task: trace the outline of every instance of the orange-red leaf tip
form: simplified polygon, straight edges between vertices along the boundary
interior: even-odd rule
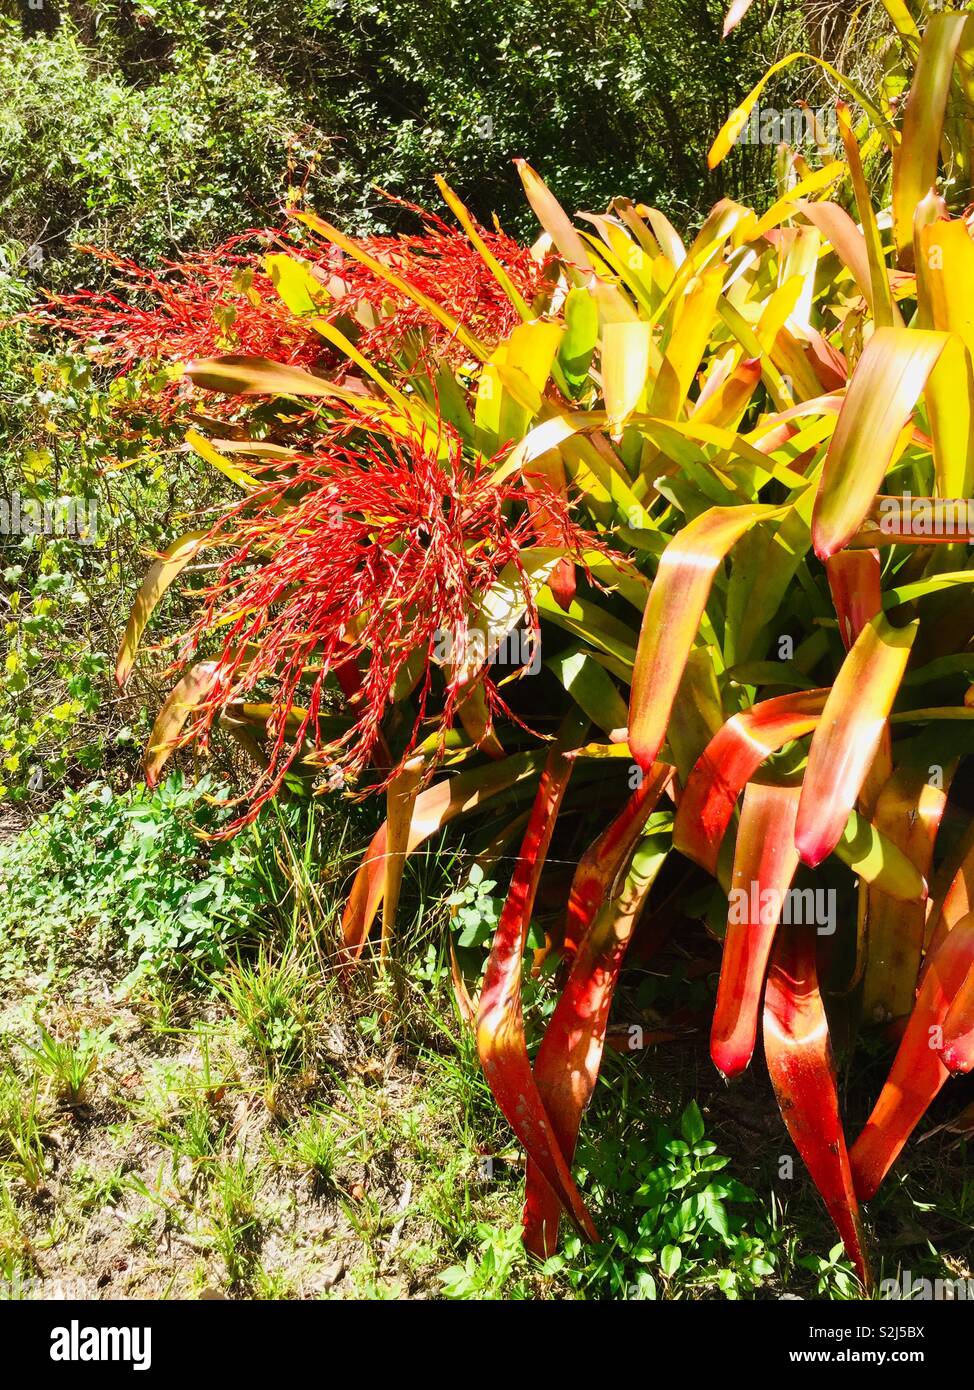
[[[749,1065],[753,1054],[753,1037],[750,1046],[742,1045],[742,1041],[733,1037],[719,1039],[712,1036],[710,1044],[710,1054],[712,1062],[724,1081],[730,1083],[743,1073]]]
[[[942,1061],[949,1071],[956,1074],[969,1072],[974,1064],[974,1057],[966,1050],[960,1047],[955,1042],[951,1042],[946,1044],[941,1053]]]
[[[825,533],[824,528],[818,526],[813,518],[812,531],[812,541],[814,553],[819,560],[824,563],[842,550],[845,543],[844,539],[836,540],[834,536]]]
[[[795,844],[802,862],[811,868],[817,867],[828,855],[834,847],[823,839],[817,827],[812,827],[809,831],[802,833],[796,833]]]
[[[726,39],[731,32],[740,24],[754,0],[734,0],[725,16],[722,28],[722,38]]]
[[[644,775],[650,773],[656,758],[659,748],[639,744],[639,742],[633,740],[632,729],[630,729],[629,746],[634,761]]]
[[[864,1138],[868,1144],[868,1126],[854,1146],[850,1154],[850,1163],[855,1193],[859,1202],[866,1203],[872,1199],[880,1187],[884,1173],[871,1163],[871,1154],[863,1144]]]

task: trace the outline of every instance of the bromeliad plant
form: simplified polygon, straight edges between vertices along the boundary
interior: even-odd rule
[[[456,818],[485,821],[478,862],[485,867],[513,849],[515,864],[473,1014],[486,1079],[527,1154],[525,1243],[539,1255],[554,1251],[561,1214],[590,1241],[599,1233],[570,1171],[582,1116],[598,1077],[612,1000],[627,950],[661,882],[711,885],[702,913],[724,946],[712,1035],[713,1062],[730,1079],[749,1065],[759,1034],[782,1114],[864,1283],[869,1276],[860,1215],[941,1086],[974,1063],[974,828],[958,794],[974,711],[965,694],[974,666],[970,498],[974,481],[974,240],[936,187],[943,149],[953,207],[969,197],[969,127],[950,115],[972,81],[967,17],[944,13],[926,25],[902,122],[856,91],[862,124],[840,103],[841,158],[782,152],[780,197],[765,213],[723,199],[688,244],[660,212],[622,198],[573,224],[534,169],[518,163],[526,194],[544,232],[530,252],[478,225],[444,182],[439,186],[460,230],[428,217],[419,236],[363,242],[302,211],[254,253],[235,246],[172,268],[154,284],[126,265],[127,295],[53,299],[45,314],[128,363],[146,352],[165,363],[165,407],[187,419],[186,444],[239,489],[239,500],[155,558],[128,623],[117,668],[124,683],[156,605],[206,554],[197,620],[174,653],[178,679],[156,722],[145,765],[152,781],[174,749],[226,722],[260,765],[242,820],[291,778],[385,795],[388,815],[355,875],[342,925],[345,962],[359,962],[381,914],[381,953],[390,949],[405,857]],[[520,999],[525,945],[553,839],[571,849],[593,820],[550,949],[561,953],[563,989],[532,1061]],[[843,1131],[829,1027],[847,1046],[861,1020],[902,1030],[889,1080],[851,1150]],[[881,143],[891,175],[891,214],[873,208],[862,159]],[[757,88],[719,134],[710,158],[724,158],[761,93]]]

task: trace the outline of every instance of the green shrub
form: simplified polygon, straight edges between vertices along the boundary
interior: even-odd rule
[[[689,1103],[674,1128],[657,1121],[647,1124],[642,1117],[625,1131],[583,1143],[579,1158],[604,1217],[606,1235],[600,1246],[585,1247],[574,1234],[566,1240],[564,1253],[549,1258],[540,1269],[580,1299],[652,1300],[715,1292],[730,1300],[748,1295],[782,1272],[786,1264],[783,1237],[750,1188],[723,1173],[730,1160],[717,1152],[717,1144],[705,1139],[704,1121],[696,1102]],[[521,1244],[521,1231],[479,1226],[477,1247],[462,1264],[450,1267],[439,1275],[447,1299],[530,1298],[526,1280],[532,1269]],[[617,1106],[616,1118],[628,1113]],[[841,1268],[835,1277],[849,1278]]]
[[[5,387],[0,397],[0,503],[3,526],[15,507],[54,508],[43,527],[0,532],[0,798],[46,807],[62,790],[94,775],[130,774],[136,767],[135,749],[149,727],[134,701],[120,698],[111,674],[129,595],[141,576],[145,550],[163,545],[176,519],[201,510],[226,491],[219,474],[203,475],[176,451],[182,432],[130,407],[133,382],[100,380],[84,356],[39,355],[22,324],[0,329],[0,363]],[[0,266],[0,313],[21,310],[23,283],[3,275]],[[89,536],[73,534],[76,521],[93,524]],[[64,528],[63,499],[70,499],[71,528]],[[181,612],[181,600],[174,594],[173,616]]]
[[[72,24],[65,22],[52,36],[24,39],[10,20],[0,22],[0,165],[7,173],[0,187],[0,212],[7,238],[21,247],[20,271],[31,270],[41,284],[76,282],[97,272],[95,263],[66,255],[70,241],[110,244],[121,253],[154,260],[176,249],[248,228],[258,207],[273,206],[285,192],[289,156],[321,153],[324,141],[320,133],[309,131],[294,101],[282,87],[254,70],[254,54],[238,44],[218,54],[192,45],[175,47],[164,62],[142,63],[137,81],[129,80],[106,56],[100,36],[98,49],[84,45]]]
[[[273,807],[233,840],[211,839],[233,816],[226,785],[207,775],[190,784],[177,772],[151,791],[142,784],[119,794],[102,780],[65,795],[18,837],[0,844],[0,936],[7,941],[9,955],[38,960],[47,951],[49,965],[60,968],[70,964],[75,943],[91,955],[91,944],[133,965],[133,975],[212,973],[247,957],[258,943],[304,944],[317,934],[331,931],[344,875],[345,838],[360,835],[368,810],[342,801],[333,814],[297,796]]]
[[[530,0],[396,0],[313,0],[272,10],[255,0],[140,0],[134,4],[89,0],[65,6],[63,23],[51,34],[24,39],[15,21],[0,21],[0,168],[0,216],[22,264],[46,283],[92,274],[74,258],[63,261],[69,240],[88,240],[151,260],[180,246],[209,244],[252,224],[255,209],[277,204],[291,186],[304,186],[314,206],[357,232],[386,230],[401,219],[375,185],[411,201],[430,203],[435,172],[445,173],[483,219],[495,211],[514,231],[527,228],[512,158],[536,160],[572,206],[600,207],[620,191],[687,218],[747,173],[752,197],[756,162],[771,179],[770,152],[757,149],[734,175],[707,174],[706,140],[760,74],[777,42],[799,22],[797,8],[787,5],[763,26],[751,26],[720,43],[723,3],[676,0],[556,0],[541,9]]]
[[[177,774],[151,793],[143,787],[117,796],[107,784],[97,782],[64,798],[29,831],[0,849],[0,930],[30,943],[31,951],[44,944],[63,960],[65,943],[79,932],[99,940],[104,949],[120,947],[133,958],[137,970],[223,969],[231,945],[253,937],[263,910],[262,882],[253,862],[253,840],[245,836],[227,844],[209,845],[199,835],[219,828],[226,815],[208,799],[220,790],[206,777],[190,787]]]
[[[720,42],[723,5],[672,0],[555,0],[542,7],[529,0],[399,0],[306,0],[302,10],[316,42],[341,59],[335,76],[319,85],[311,108],[318,123],[345,136],[337,154],[335,211],[346,228],[367,231],[368,221],[389,217],[368,190],[356,213],[355,194],[375,182],[402,197],[428,202],[434,173],[444,173],[476,214],[487,221],[495,211],[507,230],[529,230],[512,159],[521,156],[541,167],[570,207],[602,208],[619,192],[685,216],[707,205],[720,186],[706,169],[707,132],[717,127],[762,70],[766,39],[737,35],[728,45]]]

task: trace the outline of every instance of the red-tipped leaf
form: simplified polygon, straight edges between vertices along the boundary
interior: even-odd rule
[[[644,771],[649,769],[658,756],[682,674],[706,605],[716,570],[733,545],[756,523],[780,515],[778,509],[760,503],[732,507],[715,507],[700,515],[673,538],[662,555],[643,618],[634,669],[630,702],[629,743],[634,756]]]
[[[736,845],[728,915],[710,1044],[712,1061],[725,1078],[735,1077],[749,1065],[755,1045],[762,993],[769,956],[783,906],[800,860],[794,846],[794,831],[800,788],[749,783],[746,787]]]
[[[485,972],[477,1016],[477,1045],[484,1073],[497,1104],[533,1162],[565,1208],[580,1235],[597,1241],[597,1233],[574,1181],[535,1084],[526,1045],[521,997],[523,955],[537,888],[557,815],[574,763],[564,755],[581,733],[582,724],[574,714],[567,719],[546,761]]]
[[[674,828],[674,847],[712,873],[716,874],[719,849],[732,818],[739,795],[755,771],[766,758],[786,744],[816,729],[829,692],[823,689],[781,696],[759,703],[731,718],[711,741],[694,766],[680,800]]]
[[[902,432],[948,339],[946,334],[923,330],[888,327],[877,329],[864,350],[847,391],[826,458],[813,515],[811,536],[816,554],[824,560],[844,548],[866,516],[894,459]]]
[[[942,1059],[951,1073],[966,1073],[974,1067],[974,965],[972,965],[951,1004],[944,1021]]]
[[[634,791],[620,813],[584,853],[579,861],[571,886],[565,932],[565,950],[572,955],[582,940],[597,912],[611,895],[616,882],[641,835],[647,819],[659,801],[660,795],[672,778],[674,769],[666,764],[657,764]]]
[[[859,1211],[850,1168],[850,1160],[840,1116],[835,1071],[827,1020],[817,978],[815,929],[805,926],[781,926],[778,931],[768,975],[764,1012],[764,1043],[767,1065],[784,1122],[826,1206],[861,1281],[868,1286],[870,1278]]]
[[[888,1077],[867,1124],[853,1146],[851,1156],[856,1191],[861,1200],[869,1201],[875,1194],[917,1124],[950,1075],[939,1050],[943,1040],[942,1030],[949,1009],[974,964],[974,914],[957,924],[940,945],[927,970]]]
[[[917,623],[901,629],[893,628],[882,615],[877,615],[864,626],[840,669],[811,742],[796,826],[796,844],[803,861],[814,868],[834,849],[841,836],[882,739],[888,715],[900,683],[917,630]]]
[[[535,1065],[535,1082],[567,1163],[573,1159],[581,1119],[596,1084],[604,1049],[610,1006],[627,947],[668,848],[667,835],[647,836],[636,850],[619,894],[601,907],[582,941],[563,994],[548,1025]],[[539,1167],[529,1157],[524,1218],[526,1247],[539,1256],[551,1255],[556,1249],[560,1204]]]

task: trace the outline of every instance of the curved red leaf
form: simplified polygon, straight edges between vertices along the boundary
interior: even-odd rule
[[[849,1155],[839,1112],[837,1088],[827,1020],[818,984],[814,929],[782,925],[777,935],[767,981],[764,1015],[764,1046],[769,1072],[784,1122],[828,1210],[860,1279],[868,1287],[870,1278],[858,1205],[851,1175]]]
[[[535,1081],[558,1142],[568,1164],[573,1158],[582,1116],[595,1087],[603,1054],[611,1001],[628,945],[668,846],[654,844],[655,837],[648,836],[645,856],[637,847],[620,893],[599,910],[582,942],[564,990],[545,1033],[535,1064]],[[539,1256],[551,1255],[556,1250],[560,1204],[538,1165],[528,1158],[524,1220],[526,1247]],[[666,779],[656,777],[658,799]]]
[[[731,718],[710,742],[691,771],[679,803],[674,829],[674,847],[716,876],[719,849],[733,815],[738,796],[761,763],[776,750],[817,728],[829,691],[820,689],[781,696],[759,703]]]
[[[559,809],[574,763],[564,754],[581,732],[581,722],[574,713],[567,720],[547,759],[486,968],[477,1016],[477,1043],[483,1069],[494,1098],[527,1152],[529,1160],[535,1162],[581,1235],[596,1242],[598,1235],[575,1184],[535,1083],[526,1046],[521,1000],[523,954],[538,884]]]
[[[736,845],[729,909],[710,1043],[712,1061],[725,1078],[731,1078],[747,1068],[755,1046],[761,997],[769,957],[783,904],[800,861],[793,840],[800,788],[749,783],[746,787]]]
[[[879,613],[864,625],[840,669],[811,742],[796,826],[796,844],[803,861],[814,868],[834,849],[841,836],[883,738],[887,718],[900,683],[917,630],[917,623],[897,630]]]
[[[571,887],[565,929],[565,949],[567,954],[573,955],[596,915],[608,896],[641,835],[646,821],[672,777],[674,769],[666,764],[655,764],[649,775],[644,777],[619,814],[584,853],[578,863]]]
[[[868,1200],[875,1194],[915,1127],[950,1075],[937,1048],[946,1015],[974,962],[974,914],[960,921],[947,935],[929,965],[886,1082],[867,1123],[850,1152],[856,1190],[861,1200]]]

